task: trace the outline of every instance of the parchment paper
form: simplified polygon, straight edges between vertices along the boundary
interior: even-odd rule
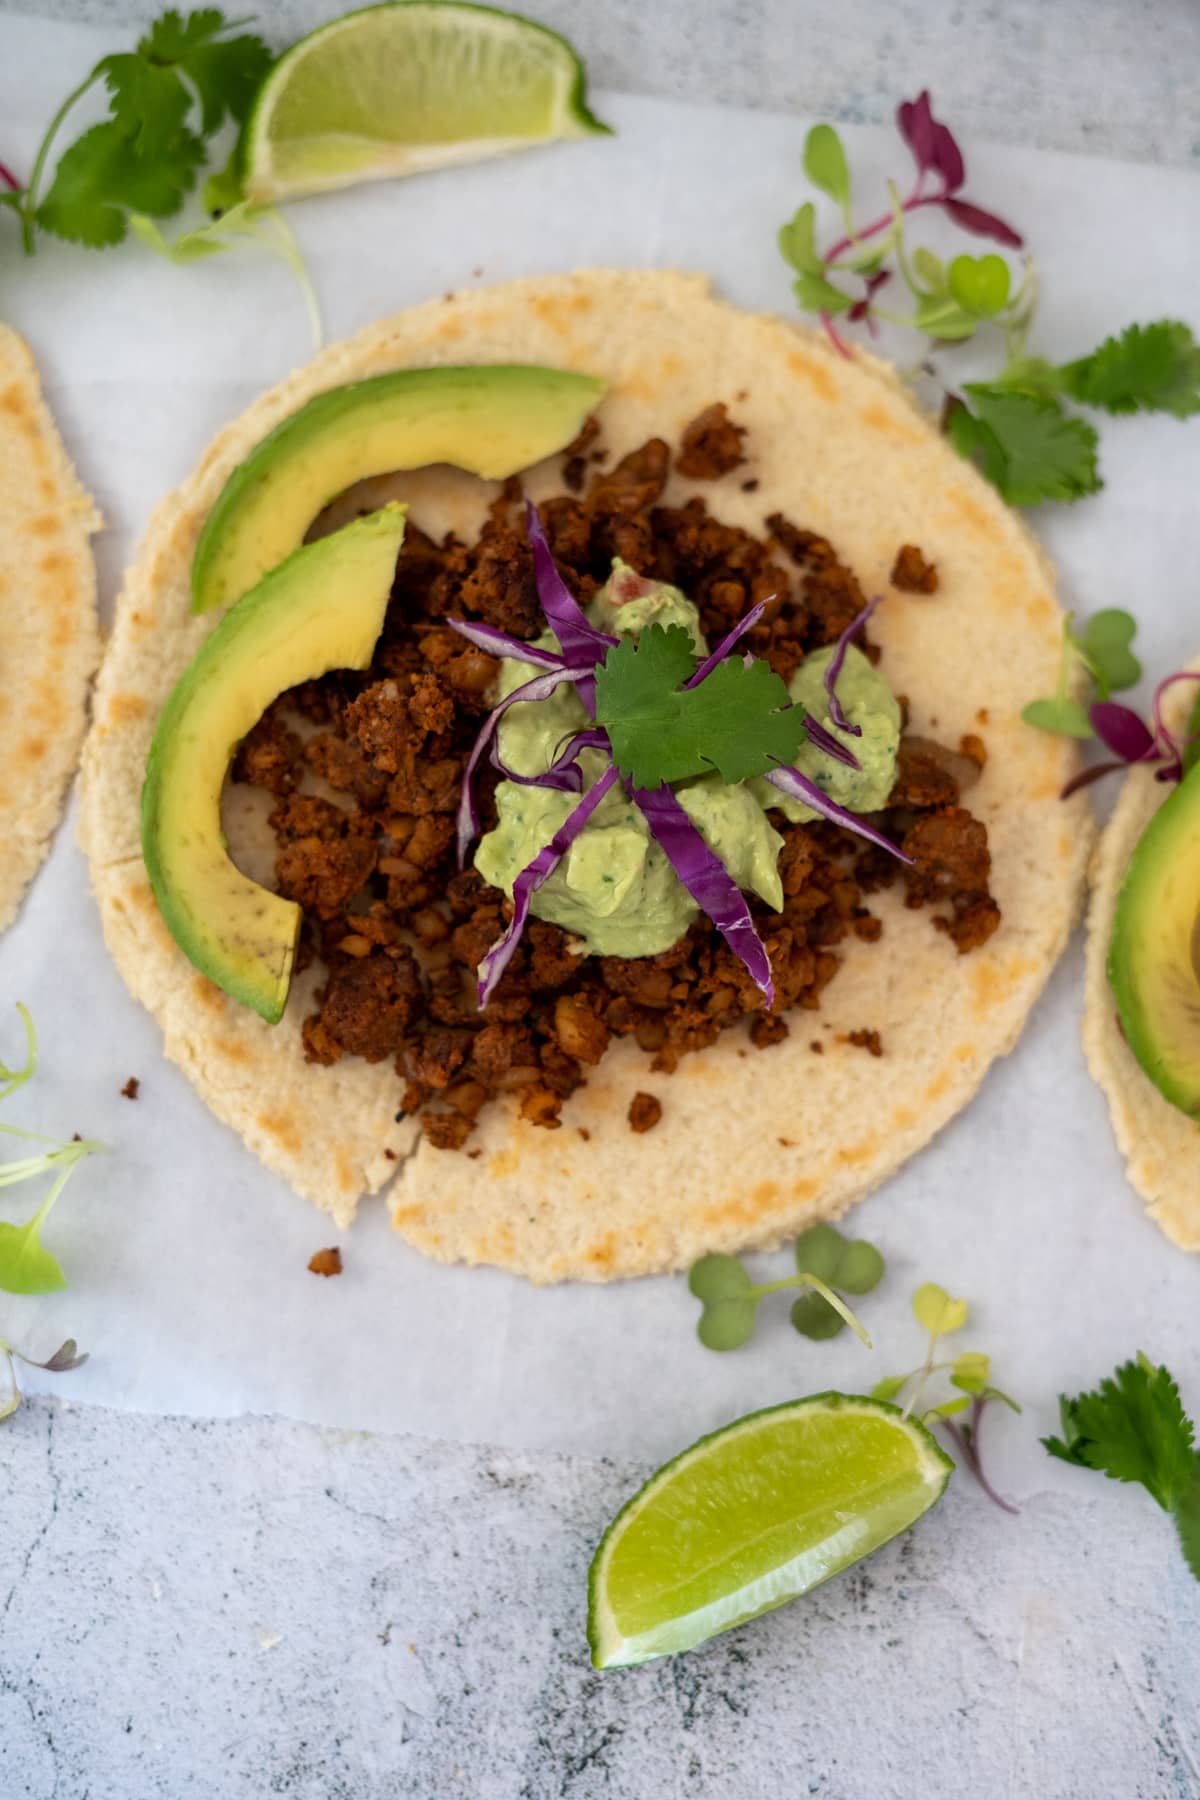
[[[334,1425],[657,1458],[737,1413],[819,1387],[860,1388],[919,1359],[907,1298],[917,1281],[935,1278],[973,1302],[968,1345],[993,1352],[997,1380],[1028,1403],[1026,1418],[994,1421],[995,1461],[1008,1488],[1061,1479],[1037,1446],[1059,1388],[1088,1384],[1141,1344],[1197,1394],[1199,1266],[1162,1240],[1129,1190],[1079,1048],[1080,962],[1077,943],[1058,970],[1015,1055],[995,1070],[975,1104],[850,1221],[888,1254],[889,1279],[862,1307],[879,1347],[871,1358],[849,1337],[814,1346],[792,1334],[780,1302],[745,1351],[720,1358],[700,1349],[683,1278],[539,1291],[497,1273],[428,1264],[392,1235],[377,1201],[342,1243],[346,1273],[323,1282],[305,1268],[330,1229],[205,1113],[108,962],[69,820],[17,924],[0,943],[0,1046],[19,1049],[13,999],[31,1005],[41,1035],[43,1070],[6,1116],[36,1129],[101,1136],[113,1151],[81,1169],[46,1234],[71,1276],[68,1293],[29,1301],[0,1295],[2,1335],[48,1350],[70,1331],[93,1356],[88,1368],[53,1385],[73,1398],[167,1413],[278,1412]],[[313,272],[330,338],[433,293],[525,273],[607,263],[704,269],[735,302],[790,314],[793,302],[774,232],[809,192],[800,168],[806,121],[601,94],[597,105],[618,136],[296,205],[288,210]],[[153,502],[190,469],[216,428],[310,351],[300,296],[286,270],[249,251],[177,271],[136,245],[96,255],[45,240],[29,265],[0,220],[0,310],[33,342],[64,437],[110,524],[98,547],[107,603]],[[1200,188],[1191,173],[992,147],[967,140],[970,194],[1028,231],[1045,287],[1035,347],[1053,358],[1080,354],[1128,321],[1172,314],[1200,325]],[[1200,646],[1200,423],[1137,419],[1102,422],[1104,495],[1035,519],[1059,565],[1066,603],[1086,610],[1124,604],[1138,615],[1146,666],[1163,673]],[[6,17],[0,63],[4,159],[26,169],[51,108],[116,34]],[[908,177],[906,151],[888,132],[845,131],[856,177],[882,196],[886,176]],[[27,1217],[35,1195],[23,1188],[0,1197],[3,1218]],[[948,351],[948,366],[970,373],[973,353]],[[135,1104],[119,1095],[128,1075],[142,1082]]]

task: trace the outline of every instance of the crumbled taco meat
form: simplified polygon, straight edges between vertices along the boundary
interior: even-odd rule
[[[310,1272],[327,1278],[339,1275],[343,1272],[343,1264],[339,1247],[331,1247],[320,1250],[314,1254],[307,1265]]]
[[[136,1101],[139,1097],[140,1087],[140,1079],[132,1076],[123,1084],[120,1091],[122,1096],[132,1101]]]
[[[656,1096],[640,1091],[634,1095],[628,1110],[629,1125],[633,1131],[640,1134],[653,1129],[661,1120],[663,1109],[661,1102]]]
[[[676,470],[687,479],[712,480],[725,475],[743,462],[742,443],[747,431],[729,418],[724,403],[717,403],[707,408],[685,428],[676,460]]]
[[[898,550],[890,575],[891,584],[902,592],[932,594],[937,591],[939,583],[937,565],[927,561],[919,547],[906,543]]]
[[[872,1057],[879,1058],[884,1054],[881,1036],[878,1030],[872,1029],[858,1029],[849,1033],[847,1040],[851,1046],[867,1050]]]
[[[788,1037],[791,1011],[816,1009],[849,941],[876,942],[884,927],[867,903],[876,890],[902,883],[908,906],[933,908],[931,923],[965,953],[986,939],[998,924],[985,827],[960,804],[979,763],[929,740],[902,737],[895,791],[876,822],[915,859],[911,869],[825,822],[795,825],[771,815],[784,841],[778,865],[785,899],[778,914],[753,897],[749,904],[772,964],[777,1003],[769,1016],[745,967],[704,918],[664,954],[646,958],[581,956],[564,930],[534,917],[485,1010],[477,1009],[477,965],[505,928],[509,903],[472,868],[456,869],[454,825],[465,761],[491,702],[499,664],[445,626],[445,617],[462,613],[528,639],[543,630],[517,480],[505,483],[474,542],[433,540],[411,524],[381,638],[367,672],[337,672],[282,695],[239,749],[234,775],[273,794],[277,888],[304,908],[297,968],[316,961],[325,971],[302,1036],[309,1060],[330,1065],[347,1055],[394,1062],[402,1089],[398,1117],[418,1114],[431,1146],[462,1149],[489,1100],[510,1093],[528,1123],[555,1130],[565,1104],[616,1039],[631,1037],[661,1075],[747,1019],[752,1046],[764,1050]],[[694,600],[711,643],[762,599],[770,603],[746,644],[788,680],[808,652],[833,642],[866,603],[862,588],[827,540],[774,513],[762,537],[713,517],[700,494],[679,508],[662,504],[673,451],[656,437],[539,506],[550,544],[566,583],[584,605],[607,578],[615,555],[644,575],[677,584]],[[719,405],[707,409],[686,429],[676,466],[715,472],[741,456],[741,432]],[[635,1131],[657,1123],[658,1100],[642,1093],[629,1111]],[[492,824],[492,772],[478,784],[485,830]],[[570,457],[597,458],[586,426]]]

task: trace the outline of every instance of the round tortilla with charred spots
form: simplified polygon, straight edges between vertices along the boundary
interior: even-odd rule
[[[1011,1049],[1077,917],[1092,831],[1088,800],[1057,798],[1079,759],[1076,746],[1023,725],[1019,709],[1056,680],[1062,621],[1050,569],[1024,525],[939,435],[886,366],[862,354],[843,360],[812,332],[716,301],[703,277],[663,272],[586,271],[473,291],[416,307],[332,348],[267,394],[219,436],[190,480],[157,509],[125,585],[86,754],[82,831],[108,942],[129,987],[162,1023],[167,1054],[183,1066],[210,1107],[299,1191],[348,1225],[360,1195],[384,1188],[396,1229],[431,1257],[503,1266],[535,1281],[604,1280],[683,1267],[704,1251],[772,1245],[819,1219],[837,1216],[893,1172],[970,1100],[992,1060]],[[395,1118],[402,1086],[391,1066],[344,1058],[331,1068],[305,1063],[300,1030],[321,972],[311,968],[296,982],[283,1023],[272,1030],[199,977],[171,942],[151,898],[138,840],[138,791],[155,716],[213,620],[190,614],[189,567],[199,528],[229,473],[268,430],[319,390],[389,369],[465,362],[539,362],[602,375],[611,385],[598,411],[603,444],[615,460],[657,434],[677,446],[684,427],[717,400],[745,430],[745,465],[704,492],[715,516],[755,532],[774,511],[829,539],[869,592],[884,596],[870,630],[892,689],[908,698],[911,730],[953,746],[964,735],[983,738],[988,759],[969,806],[988,827],[1001,927],[967,956],[894,889],[871,900],[885,927],[879,943],[848,942],[818,1011],[791,1013],[788,1039],[759,1052],[740,1029],[661,1076],[629,1038],[611,1046],[552,1131],[518,1120],[516,1099],[490,1102],[463,1153],[434,1149],[414,1119]],[[427,534],[475,533],[495,488],[439,468],[389,482]],[[275,848],[259,792],[230,787],[225,822],[239,864],[270,881]],[[916,544],[940,572],[936,596],[898,592],[888,578],[901,545]],[[640,1135],[629,1128],[630,1103],[642,1092],[662,1102],[661,1122]],[[535,501],[563,488],[558,457],[524,477]],[[676,506],[698,489],[674,470],[663,502]],[[880,1057],[848,1041],[878,1031]]]
[[[1157,781],[1153,765],[1130,769],[1109,822],[1100,835],[1091,866],[1082,1039],[1090,1072],[1105,1094],[1118,1147],[1125,1160],[1127,1177],[1157,1226],[1181,1249],[1200,1253],[1200,1124],[1166,1100],[1140,1066],[1124,1038],[1107,970],[1118,896],[1127,865],[1152,817],[1174,790],[1174,785]],[[1169,728],[1183,736],[1196,690],[1183,684],[1165,697],[1164,715]],[[1185,667],[1200,673],[1199,657]]]
[[[4,749],[4,778],[0,788],[0,931],[13,921],[25,891],[49,849],[83,740],[89,687],[100,653],[95,567],[88,540],[102,525],[100,514],[79,481],[42,394],[37,367],[30,348],[16,332],[0,322],[0,741]]]

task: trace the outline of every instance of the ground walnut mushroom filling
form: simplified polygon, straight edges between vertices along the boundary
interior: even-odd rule
[[[986,755],[977,738],[956,751],[904,734],[893,792],[877,823],[913,859],[910,867],[828,823],[790,824],[776,812],[784,903],[778,914],[751,898],[754,921],[770,957],[777,999],[769,1015],[747,970],[703,917],[665,954],[642,958],[579,956],[565,930],[534,917],[488,1006],[477,1009],[476,968],[506,926],[506,896],[455,862],[455,815],[466,758],[492,702],[499,664],[446,627],[447,615],[471,617],[528,640],[544,630],[517,480],[496,499],[475,543],[435,542],[410,523],[383,632],[369,671],[336,673],[283,694],[239,747],[233,776],[273,794],[277,889],[304,909],[298,967],[320,958],[328,974],[302,1030],[308,1059],[328,1065],[347,1055],[397,1064],[404,1113],[418,1113],[433,1146],[460,1149],[492,1097],[515,1092],[523,1119],[549,1128],[614,1038],[632,1036],[662,1073],[748,1018],[750,1042],[763,1049],[789,1036],[789,1011],[814,1008],[839,967],[838,945],[851,938],[875,943],[884,927],[866,904],[871,893],[901,881],[909,907],[932,907],[931,922],[965,954],[990,937],[1001,917],[989,890],[987,828],[959,803]],[[673,456],[666,442],[654,438],[609,469],[593,421],[564,457],[564,493],[539,507],[556,564],[581,604],[590,601],[618,556],[641,574],[678,585],[696,604],[712,644],[758,601],[775,596],[746,645],[788,681],[807,653],[833,643],[865,605],[863,590],[826,540],[773,513],[761,538],[715,519],[699,494],[677,508],[660,504]],[[691,481],[719,480],[742,464],[745,433],[715,404],[684,431],[674,466]],[[936,590],[936,569],[908,545],[904,572],[924,594]],[[494,772],[478,788],[485,830],[493,818]],[[653,1128],[659,1113],[642,1106],[629,1121],[634,1131]]]

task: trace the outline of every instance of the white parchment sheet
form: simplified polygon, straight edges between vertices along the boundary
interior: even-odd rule
[[[330,1282],[307,1273],[307,1258],[337,1235],[214,1121],[160,1052],[158,1029],[128,996],[108,960],[69,820],[16,925],[0,943],[0,1044],[19,1049],[13,999],[30,1005],[41,1035],[43,1071],[8,1112],[12,1120],[66,1136],[76,1128],[113,1146],[79,1172],[46,1234],[71,1276],[69,1292],[29,1301],[0,1296],[0,1332],[50,1348],[69,1332],[93,1353],[88,1368],[54,1385],[64,1396],[162,1413],[278,1412],[333,1425],[656,1458],[736,1413],[819,1387],[861,1388],[918,1356],[907,1298],[917,1281],[936,1278],[974,1304],[968,1345],[993,1352],[997,1380],[1029,1404],[1024,1418],[992,1421],[994,1474],[1010,1490],[1060,1479],[1037,1445],[1058,1388],[1090,1383],[1139,1346],[1169,1362],[1196,1404],[1199,1266],[1162,1240],[1125,1184],[1101,1098],[1087,1079],[1078,1040],[1081,961],[1076,940],[1011,1058],[993,1071],[975,1104],[850,1220],[888,1254],[889,1279],[863,1307],[880,1349],[870,1358],[850,1336],[815,1346],[793,1335],[780,1302],[746,1350],[723,1358],[701,1350],[693,1336],[695,1309],[681,1278],[540,1291],[492,1270],[450,1269],[425,1261],[391,1233],[378,1200],[342,1241],[346,1273]],[[809,121],[602,95],[596,105],[617,136],[298,204],[288,211],[312,270],[330,339],[433,293],[527,273],[618,263],[704,270],[737,303],[792,314],[788,273],[775,250],[775,229],[808,194],[800,156]],[[105,611],[153,503],[191,469],[215,429],[310,352],[304,309],[289,272],[251,251],[176,270],[134,244],[98,255],[45,240],[27,264],[0,220],[0,312],[31,339],[68,446],[109,522],[98,548]],[[947,94],[934,97],[968,149],[968,194],[1026,230],[1045,284],[1035,348],[1056,359],[1080,354],[1126,322],[1170,315],[1200,325],[1200,187],[1191,173],[978,145]],[[1047,508],[1033,520],[1058,564],[1067,605],[1132,609],[1147,666],[1161,673],[1200,648],[1200,422],[1103,421],[1104,494],[1074,507]],[[0,66],[5,159],[26,168],[53,105],[118,34],[6,17]],[[908,179],[908,152],[890,132],[846,129],[855,178],[881,196],[887,175]],[[3,1216],[23,1218],[32,1189],[4,1199]],[[135,1105],[118,1092],[130,1074],[142,1083]]]

